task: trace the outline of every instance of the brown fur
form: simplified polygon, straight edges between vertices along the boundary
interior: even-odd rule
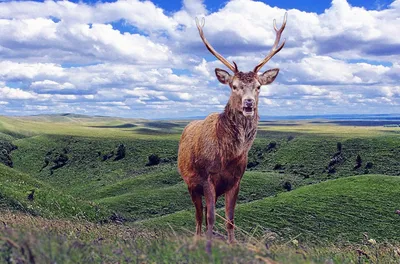
[[[201,38],[209,51],[234,73],[232,77],[227,71],[215,68],[216,78],[223,84],[229,85],[231,89],[231,95],[223,113],[219,114],[215,113],[210,115],[204,120],[191,122],[184,130],[180,141],[178,157],[178,170],[186,183],[196,210],[196,234],[201,235],[203,212],[202,195],[206,201],[207,252],[211,254],[211,245],[212,231],[215,220],[215,204],[218,197],[225,194],[225,212],[229,242],[234,242],[234,211],[239,190],[240,181],[245,171],[248,158],[248,152],[256,136],[258,118],[258,98],[261,85],[267,85],[274,81],[279,72],[278,68],[269,70],[260,75],[256,73],[277,53],[283,48],[285,42],[278,46],[281,36],[286,24],[286,13],[284,21],[279,31],[274,23],[276,38],[274,45],[270,53],[250,72],[244,73],[239,71],[236,63],[231,64],[210,46],[203,33],[204,19],[200,25],[196,17],[196,24]]]
[[[245,72],[247,73],[241,72],[237,72],[236,74],[235,72],[235,77],[239,79],[241,82],[246,83],[250,83],[254,82],[254,80],[258,78],[257,73],[253,72]]]
[[[253,116],[245,117],[238,109],[236,96],[232,95],[225,108],[224,112],[220,114],[216,113],[210,115],[204,120],[191,122],[184,130],[180,141],[178,159],[178,169],[182,177],[186,183],[193,202],[196,208],[196,234],[201,235],[202,215],[202,196],[205,196],[206,202],[206,211],[207,237],[210,238],[214,221],[214,209],[217,198],[225,193],[226,201],[226,218],[231,222],[227,222],[228,238],[230,242],[234,241],[233,228],[233,219],[237,196],[239,189],[240,181],[246,169],[248,157],[248,152],[256,136],[257,125],[259,117],[256,110]]]

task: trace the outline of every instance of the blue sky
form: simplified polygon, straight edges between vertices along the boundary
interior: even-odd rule
[[[324,10],[329,8],[332,2],[328,0],[304,0],[300,1],[286,0],[271,0],[263,1],[259,1],[264,3],[273,7],[277,7],[287,9],[297,9],[302,11],[319,13],[319,14],[324,12]],[[374,10],[386,8],[393,1],[383,0],[352,0],[347,2],[354,6],[363,7],[369,10]],[[180,1],[156,0],[152,2],[161,7],[165,10],[169,12],[174,12],[180,10],[182,6],[182,2]],[[208,10],[212,11],[216,11],[225,6],[228,1],[224,0],[208,0],[203,2],[207,7]],[[88,1],[94,3],[97,1]]]
[[[208,52],[201,41],[194,23],[194,17],[205,17],[206,23],[204,30],[208,40],[228,60],[237,62],[240,70],[247,71],[253,68],[269,51],[275,37],[272,25],[273,18],[280,24],[284,14],[288,12],[288,24],[283,34],[287,44],[262,70],[279,66],[280,74],[273,84],[262,87],[259,107],[261,115],[363,114],[400,113],[400,40],[397,36],[400,25],[400,0],[388,1],[384,0],[366,1],[357,0],[309,1],[259,1],[243,0],[221,1],[199,0],[165,1],[120,0],[116,1],[0,1],[0,110],[0,115],[25,115],[69,112],[82,114],[148,118],[175,118],[205,115],[222,110],[230,95],[230,88],[215,81],[214,68],[225,67]]]

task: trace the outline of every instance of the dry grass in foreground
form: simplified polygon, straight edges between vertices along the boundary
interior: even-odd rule
[[[288,241],[283,241],[273,233],[267,231],[263,237],[256,238],[248,233],[246,239],[233,246],[228,244],[224,241],[216,239],[214,242],[212,255],[208,256],[204,250],[204,239],[194,240],[192,236],[175,236],[173,231],[167,233],[154,230],[139,230],[134,227],[115,224],[95,224],[81,221],[51,220],[7,211],[0,214],[0,263],[146,263],[290,263],[400,263],[400,246],[377,241],[365,235],[358,244],[350,244],[317,246],[303,245],[301,241],[301,235]]]

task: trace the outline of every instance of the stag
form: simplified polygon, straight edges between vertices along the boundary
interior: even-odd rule
[[[285,14],[283,23],[280,29],[276,28],[276,23],[274,19],[274,26],[276,37],[274,44],[269,54],[250,72],[240,72],[235,62],[230,63],[214,49],[206,39],[203,32],[204,18],[200,24],[196,17],[196,24],[201,38],[207,49],[219,60],[232,71],[233,75],[222,69],[216,68],[215,73],[218,80],[223,84],[229,85],[231,92],[229,100],[223,112],[211,114],[203,120],[193,121],[186,126],[182,134],[179,145],[178,162],[178,169],[181,176],[188,186],[188,190],[196,211],[196,235],[201,235],[203,212],[202,196],[205,196],[205,216],[206,224],[207,252],[211,251],[211,242],[215,220],[215,205],[218,197],[225,194],[225,209],[226,225],[229,243],[235,242],[234,229],[234,211],[239,190],[240,181],[245,171],[248,159],[248,153],[256,136],[257,127],[259,118],[258,111],[258,106],[260,86],[272,83],[280,72],[278,68],[268,70],[258,75],[259,70],[276,54],[284,47],[285,39],[280,45],[280,39],[287,22],[287,14]]]

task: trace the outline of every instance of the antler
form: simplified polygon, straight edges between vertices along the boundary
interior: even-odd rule
[[[280,41],[281,35],[283,31],[285,28],[287,20],[287,13],[285,13],[283,23],[280,29],[278,31],[276,24],[276,20],[274,19],[273,21],[274,25],[274,29],[276,33],[276,38],[273,46],[269,54],[255,67],[253,71],[256,73],[276,54],[284,47],[286,39],[285,38],[283,42],[278,48],[278,45]]]
[[[203,17],[202,20],[201,26],[196,16],[195,20],[199,33],[199,34],[205,45],[210,52],[234,73],[238,72],[238,69],[236,64],[234,61],[234,66],[231,64],[221,55],[212,47],[206,39],[203,32],[203,28],[205,23],[205,19]]]

